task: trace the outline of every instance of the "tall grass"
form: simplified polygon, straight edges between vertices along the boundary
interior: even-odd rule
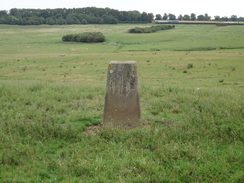
[[[82,133],[88,125],[100,124],[102,117],[104,90],[101,88],[85,87],[69,84],[38,82],[39,83],[16,82],[14,83],[6,83],[1,86],[1,134],[1,167],[4,168],[1,179],[5,182],[12,182],[16,179],[20,182],[37,182],[41,181],[58,182],[159,182],[167,181],[184,182],[240,182],[243,177],[241,169],[243,161],[243,129],[242,125],[244,104],[238,94],[231,94],[217,90],[196,90],[167,86],[162,86],[152,89],[148,86],[141,87],[141,102],[143,114],[143,124],[138,128],[128,131],[113,129],[101,128],[93,133]]]

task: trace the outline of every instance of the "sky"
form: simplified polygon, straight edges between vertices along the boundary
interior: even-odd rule
[[[0,0],[0,10],[9,10],[12,8],[31,8],[35,9],[58,8],[75,8],[90,7],[107,8],[116,9],[122,11],[137,10],[142,13],[142,12],[153,13],[154,15],[158,14],[171,13],[177,15],[175,16],[194,13],[197,15],[208,13],[211,17],[218,15],[222,17],[225,16],[229,17],[232,15],[236,15],[239,17],[244,17],[244,0]]]

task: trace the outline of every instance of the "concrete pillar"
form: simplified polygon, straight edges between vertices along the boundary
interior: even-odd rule
[[[104,126],[124,128],[125,129],[136,127],[140,124],[141,115],[139,97],[138,88],[137,69],[136,62],[132,61],[123,62],[115,61],[111,61],[109,64],[108,69],[107,84],[105,101],[104,114],[104,118],[103,122]]]

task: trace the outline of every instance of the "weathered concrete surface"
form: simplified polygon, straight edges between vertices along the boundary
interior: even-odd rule
[[[108,66],[107,87],[105,101],[104,114],[104,118],[103,123],[105,126],[125,128],[125,129],[132,128],[139,125],[141,117],[140,104],[138,90],[137,68],[136,62],[132,61],[123,62],[115,61],[111,61]]]

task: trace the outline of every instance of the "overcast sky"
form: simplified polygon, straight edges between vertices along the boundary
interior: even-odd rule
[[[207,13],[213,17],[216,15],[229,17],[232,15],[236,15],[239,17],[244,17],[244,0],[0,0],[0,10],[8,10],[12,8],[32,8],[36,9],[55,8],[71,8],[92,7],[90,6],[103,8],[107,7],[121,11],[126,10],[137,10],[141,12],[153,13],[154,15],[159,14],[163,15],[165,13],[172,13],[176,15],[183,14],[189,14],[194,13],[198,15]]]

